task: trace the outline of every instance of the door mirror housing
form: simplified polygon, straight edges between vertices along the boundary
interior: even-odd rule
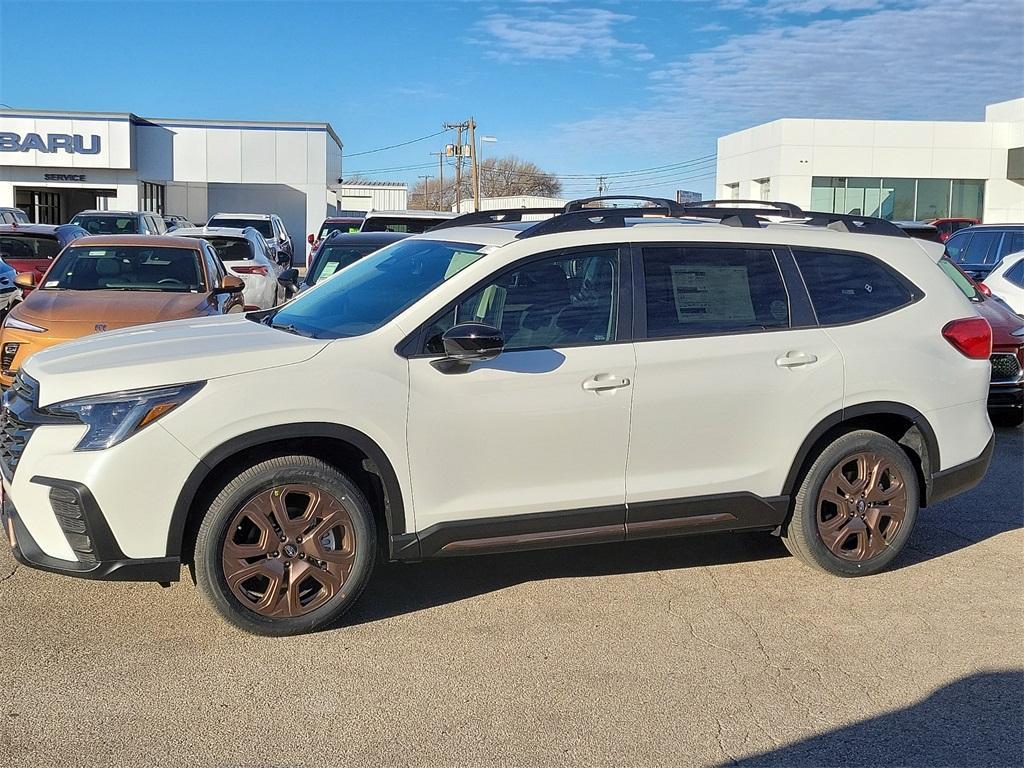
[[[215,292],[222,293],[238,293],[243,291],[245,285],[242,279],[233,275],[226,275],[221,277],[216,281]]]
[[[30,272],[16,274],[15,283],[18,287],[30,290],[36,288],[36,277],[34,273]]]
[[[502,332],[497,328],[481,323],[464,323],[452,327],[441,336],[447,360],[465,363],[488,361],[497,357],[503,350],[505,342]]]
[[[299,278],[299,274],[298,269],[290,268],[283,271],[278,278],[278,281],[282,286],[294,288],[298,282]]]
[[[277,254],[276,261],[279,266],[290,266],[291,259],[287,252],[282,251]]]
[[[307,242],[312,246],[315,242],[315,238],[314,234],[310,233],[307,237]]]

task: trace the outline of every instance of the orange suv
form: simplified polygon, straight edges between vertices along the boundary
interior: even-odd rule
[[[0,386],[10,386],[18,369],[31,354],[56,344],[101,331],[155,322],[241,312],[243,280],[228,274],[213,248],[203,240],[165,236],[107,236],[81,237],[62,251],[39,282],[34,273],[22,273],[15,279],[18,286],[32,291],[6,317],[0,330]]]

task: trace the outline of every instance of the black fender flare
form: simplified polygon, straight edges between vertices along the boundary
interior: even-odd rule
[[[405,510],[401,488],[392,463],[377,443],[361,431],[341,425],[324,422],[303,422],[263,428],[239,435],[216,447],[204,456],[190,474],[183,485],[174,506],[168,531],[166,549],[168,557],[180,557],[189,512],[203,483],[222,462],[244,450],[283,440],[307,438],[331,438],[350,444],[368,457],[384,487],[387,501],[384,512],[388,530],[384,533],[389,536],[406,533]]]
[[[810,432],[801,445],[787,475],[782,493],[792,498],[796,495],[801,472],[812,449],[829,431],[847,421],[868,416],[897,416],[905,418],[918,428],[923,438],[923,449],[928,455],[920,457],[925,461],[924,474],[925,486],[922,490],[921,498],[923,507],[930,494],[931,477],[940,467],[940,455],[938,443],[934,430],[924,415],[912,407],[901,403],[885,401],[872,401],[849,406],[833,413],[820,421]]]

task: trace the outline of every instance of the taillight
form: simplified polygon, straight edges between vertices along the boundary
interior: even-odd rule
[[[232,267],[233,271],[240,274],[253,274],[263,276],[267,276],[269,273],[267,268],[261,265],[255,265],[253,266],[236,266]]]
[[[992,352],[992,331],[988,321],[980,317],[953,320],[947,323],[942,330],[942,336],[962,354],[969,358],[981,360],[988,359]]]
[[[987,297],[992,297],[992,292],[990,288],[983,282],[977,282],[976,286],[980,293]]]

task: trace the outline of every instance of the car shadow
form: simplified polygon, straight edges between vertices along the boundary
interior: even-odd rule
[[[367,623],[467,599],[530,581],[649,572],[757,561],[790,556],[780,540],[766,533],[724,533],[512,553],[446,558],[413,563],[380,563],[364,593],[340,623],[323,629]],[[905,568],[964,549],[988,538],[1023,526],[1024,482],[1020,468],[1024,462],[1024,432],[1020,429],[997,429],[996,450],[987,476],[981,485],[967,493],[921,511],[910,543],[890,569]]]
[[[417,563],[385,563],[378,566],[366,590],[342,621],[347,626],[371,622],[467,599],[531,581],[660,571],[781,558],[789,555],[779,540],[765,533],[724,533],[686,537],[685,542],[678,538],[602,544],[516,553],[469,556],[429,560]]]
[[[973,674],[943,687],[915,705],[865,720],[760,754],[719,763],[720,768],[831,767],[903,766],[908,768],[944,766],[997,768],[1024,765],[1024,671],[1011,670]]]

